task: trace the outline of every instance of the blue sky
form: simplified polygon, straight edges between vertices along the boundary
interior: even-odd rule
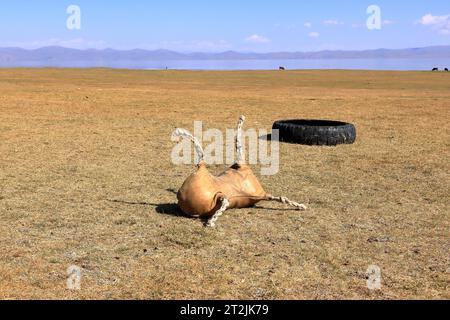
[[[371,0],[317,0],[311,1],[289,0],[268,1],[244,0],[184,0],[122,1],[88,0],[55,1],[49,0],[31,1],[2,1],[0,8],[0,47],[17,46],[27,48],[34,48],[51,45],[79,48],[152,49],[162,48],[186,52],[195,51],[215,52],[228,50],[261,52],[280,51],[312,51],[328,49],[360,49],[417,47],[433,45],[450,45],[450,0]],[[380,30],[369,30],[365,24],[369,16],[366,11],[368,6],[374,4],[380,6],[382,26]],[[65,24],[70,15],[66,13],[68,5],[78,5],[81,10],[81,30],[69,30]]]

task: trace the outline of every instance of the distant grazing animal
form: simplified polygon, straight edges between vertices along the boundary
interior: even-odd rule
[[[439,69],[437,68],[433,68],[432,71],[439,71]]]
[[[281,66],[280,65],[279,70],[286,70],[285,67]]]
[[[450,70],[447,68],[445,68],[444,71],[448,72]]]

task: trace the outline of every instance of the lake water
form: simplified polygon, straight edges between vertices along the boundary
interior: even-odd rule
[[[157,70],[166,68],[170,69],[189,70],[272,70],[282,66],[289,70],[296,69],[351,69],[374,70],[430,70],[434,67],[441,69],[445,67],[450,68],[450,57],[447,59],[323,59],[311,60],[307,59],[297,60],[169,60],[137,61],[82,61],[60,62],[51,61],[45,62],[30,62],[4,63],[0,62],[0,67],[67,67],[84,68],[101,67],[116,68]]]

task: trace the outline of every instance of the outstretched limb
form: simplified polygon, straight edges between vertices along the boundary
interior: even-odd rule
[[[182,138],[186,138],[190,140],[191,140],[194,145],[197,156],[198,160],[199,158],[199,163],[203,161],[204,159],[204,152],[202,147],[200,143],[197,138],[196,138],[188,131],[184,129],[178,128],[173,132],[172,137],[172,141],[179,142]]]
[[[220,199],[222,203],[221,206],[207,222],[206,225],[208,227],[215,227],[215,223],[222,214],[226,211],[230,204],[227,198],[224,197]]]
[[[286,197],[280,196],[281,197],[276,197],[271,195],[267,195],[267,200],[270,201],[274,201],[289,205],[294,207],[298,210],[305,210],[308,208],[303,204],[301,204],[291,200]]]
[[[236,163],[239,164],[244,164],[245,161],[243,144],[242,137],[242,128],[245,120],[245,116],[241,115],[239,119],[237,127],[237,131],[235,139],[235,146],[237,155],[237,159]]]

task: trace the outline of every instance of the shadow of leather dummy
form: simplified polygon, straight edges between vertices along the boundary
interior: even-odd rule
[[[203,158],[203,150],[197,139],[184,129],[176,129],[172,137],[173,141],[179,141],[183,137],[191,140],[194,144],[198,157],[200,160],[197,166],[197,171],[187,178],[177,193],[178,205],[185,214],[195,217],[204,218],[208,218],[207,226],[213,227],[218,218],[228,209],[239,208],[246,208],[251,207],[261,201],[276,201],[293,206],[299,210],[304,210],[307,208],[302,204],[296,203],[284,197],[277,197],[267,194],[254,174],[249,166],[244,163],[242,139],[242,126],[246,117],[241,116],[238,123],[237,133],[235,141],[237,154],[237,162],[222,173],[217,176],[213,176],[208,170],[205,162]]]

